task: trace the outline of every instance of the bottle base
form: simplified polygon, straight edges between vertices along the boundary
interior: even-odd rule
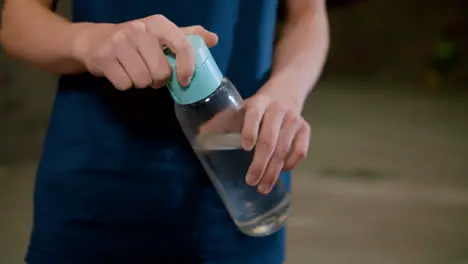
[[[250,236],[257,237],[263,237],[268,236],[280,230],[284,226],[289,214],[290,208],[290,198],[288,194],[276,207],[267,214],[245,222],[236,222],[236,224],[242,233]]]

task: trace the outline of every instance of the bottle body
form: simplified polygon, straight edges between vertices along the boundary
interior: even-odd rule
[[[190,143],[235,223],[242,232],[251,236],[266,236],[279,230],[285,224],[290,208],[290,196],[280,178],[270,193],[266,195],[260,194],[255,186],[249,186],[245,180],[247,171],[253,159],[253,152],[243,151],[241,144],[241,131],[243,123],[242,98],[230,81],[224,78],[220,85],[211,95],[197,102],[189,104],[175,104],[176,115],[184,133]]]

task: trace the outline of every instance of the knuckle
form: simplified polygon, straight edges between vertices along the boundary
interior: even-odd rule
[[[130,27],[132,32],[142,32],[146,31],[146,24],[141,20],[136,20],[129,23],[129,27]]]
[[[274,109],[276,109],[280,111],[284,111],[284,108],[282,104],[277,100],[273,100],[269,98],[268,97],[269,102],[269,106]]]
[[[205,28],[200,25],[196,25],[192,27],[193,31],[197,33],[198,33],[205,30]]]
[[[133,25],[136,23],[127,23],[120,31],[114,40],[117,43],[121,43],[124,41],[128,41],[128,40],[137,38],[137,32],[138,34],[137,27]]]
[[[145,88],[151,85],[152,81],[151,78],[150,78],[146,76],[142,76],[138,78],[133,82],[135,82],[135,86],[138,88]]]
[[[126,38],[127,33],[128,35],[128,25],[124,25],[117,31],[112,35],[111,40],[114,45],[118,45],[122,43]]]
[[[260,97],[264,96],[260,94],[248,99],[245,103],[245,107],[246,111],[250,111],[250,112],[254,111],[259,112],[260,108],[264,105],[264,102],[262,98]]]
[[[170,66],[166,65],[165,67],[161,67],[160,73],[161,75],[161,79],[165,80],[171,77],[172,73],[172,70]]]
[[[262,108],[271,110],[274,107],[271,102],[269,98],[265,96],[263,96],[254,101],[255,105]]]
[[[93,53],[92,54],[92,59],[95,61],[100,62],[104,62],[108,60],[112,57],[112,53],[110,47],[106,46],[97,50]]]
[[[184,36],[175,44],[176,48],[179,52],[187,53],[191,51],[191,44],[188,38]]]
[[[300,116],[299,116],[295,113],[292,111],[288,111],[286,114],[285,118],[287,122],[291,123],[292,124],[298,123],[300,120]]]
[[[168,20],[164,15],[160,14],[156,14],[152,16],[151,17],[151,21],[153,21],[157,23],[164,23],[168,21]]]
[[[155,82],[162,82],[166,81],[170,78],[172,74],[172,70],[168,64],[166,63],[168,62],[161,62],[159,67],[155,68],[157,69],[152,69],[151,76],[152,74],[152,80]]]
[[[260,118],[260,114],[261,116],[260,110],[257,105],[251,104],[252,105],[247,105],[247,112],[246,114],[253,119],[256,119]]]
[[[299,158],[297,159],[304,159],[307,155],[307,151],[308,153],[307,147],[303,145],[304,146],[302,146],[295,151],[295,155]]]
[[[255,98],[256,100],[264,102],[266,101],[270,101],[270,97],[264,94],[257,94],[257,96]]]
[[[172,70],[170,66],[168,65],[163,65],[158,71],[158,76],[160,80],[165,80],[169,78],[172,74]]]

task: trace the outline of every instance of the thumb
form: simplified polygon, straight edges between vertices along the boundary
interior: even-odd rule
[[[207,45],[210,48],[214,46],[218,43],[218,38],[217,34],[214,33],[207,30],[201,26],[190,26],[188,27],[183,27],[181,28],[182,30],[185,34],[189,34],[198,35],[202,37]]]

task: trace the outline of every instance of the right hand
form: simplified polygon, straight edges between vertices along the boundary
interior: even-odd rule
[[[105,77],[119,90],[126,90],[132,87],[141,88],[151,87],[159,88],[165,85],[172,74],[172,70],[162,50],[167,47],[176,54],[176,71],[180,85],[187,86],[190,82],[195,68],[195,58],[193,50],[186,34],[195,34],[201,36],[209,47],[216,45],[218,41],[217,35],[200,26],[178,27],[162,15],[154,15],[148,17],[120,24],[93,24],[76,37],[73,44],[73,53],[75,58],[86,67],[89,72],[96,76]]]

